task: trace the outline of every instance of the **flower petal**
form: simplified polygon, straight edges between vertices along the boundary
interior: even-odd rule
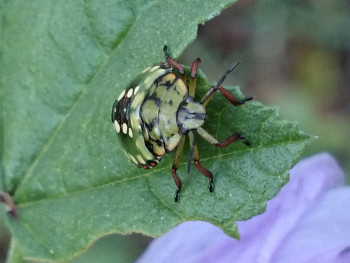
[[[286,237],[276,250],[272,262],[301,262],[330,262],[334,263],[339,262],[350,262],[350,226],[349,222],[350,214],[350,187],[341,187],[328,192],[319,199],[304,215],[298,223]],[[289,257],[293,254],[293,258]]]

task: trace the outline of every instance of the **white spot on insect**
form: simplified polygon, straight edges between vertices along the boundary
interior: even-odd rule
[[[136,155],[137,160],[142,164],[146,164],[145,160],[143,159],[141,155]]]
[[[117,121],[116,119],[114,122],[114,127],[116,132],[119,133],[120,133],[120,126],[118,122]]]
[[[134,92],[134,96],[139,90],[140,86],[139,85],[135,87]]]
[[[128,127],[126,123],[123,123],[122,126],[122,130],[124,134],[127,134],[128,130]]]
[[[133,94],[133,90],[131,87],[127,93],[127,97],[130,98]]]
[[[123,98],[125,94],[125,90],[123,90],[120,94],[118,98],[118,102],[119,101]]]
[[[128,133],[128,135],[131,137],[129,138],[133,138],[133,132],[131,128],[129,128]]]
[[[148,71],[152,72],[159,68],[159,66],[155,66],[153,67]]]
[[[152,67],[148,67],[146,68],[141,72],[144,73],[150,69]]]

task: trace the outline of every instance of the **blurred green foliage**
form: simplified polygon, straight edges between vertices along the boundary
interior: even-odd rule
[[[225,11],[218,17],[199,27],[199,38],[187,49],[181,58],[184,63],[189,63],[195,56],[200,56],[202,60],[201,68],[208,75],[208,79],[216,79],[233,62],[239,60],[241,63],[234,76],[228,78],[227,83],[240,86],[244,93],[268,105],[278,105],[283,118],[299,122],[301,129],[319,137],[307,149],[303,156],[310,155],[322,151],[330,152],[336,157],[348,175],[349,183],[350,161],[350,147],[348,147],[350,123],[350,2],[338,0],[332,1],[299,1],[289,0],[287,1],[241,1]]]

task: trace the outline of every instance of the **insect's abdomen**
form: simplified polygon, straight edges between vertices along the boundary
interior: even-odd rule
[[[149,150],[144,139],[144,129],[140,114],[140,109],[149,88],[155,80],[172,70],[159,66],[157,66],[147,69],[135,79],[126,90],[122,91],[113,106],[112,113],[112,120],[115,130],[118,134],[125,154],[131,161],[139,167],[148,168],[156,166],[161,159],[162,155],[154,153],[155,152]]]
[[[182,80],[178,78],[172,73],[167,73],[167,74],[157,79],[152,85],[148,91],[141,107],[141,111],[140,113],[142,121],[144,125],[144,136],[146,143],[146,145],[151,152],[156,155],[163,155],[167,152],[170,152],[176,148],[180,141],[182,136],[177,123],[177,112],[180,104],[185,100],[188,95],[188,89]]]

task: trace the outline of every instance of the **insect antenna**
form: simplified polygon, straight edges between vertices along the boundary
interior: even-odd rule
[[[216,87],[220,86],[223,82],[228,74],[234,70],[239,64],[239,62],[237,62],[231,66],[219,80],[217,84],[216,83]]]

